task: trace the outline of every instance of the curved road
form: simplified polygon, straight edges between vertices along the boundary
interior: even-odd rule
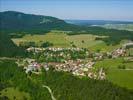
[[[52,100],[56,100],[56,99],[53,94],[52,91],[49,86],[43,85],[42,87],[46,88],[49,92],[51,96],[51,98]]]

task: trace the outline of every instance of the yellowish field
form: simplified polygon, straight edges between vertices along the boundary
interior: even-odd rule
[[[25,42],[24,41],[28,42],[33,41],[37,43],[42,42],[40,41],[45,42],[47,41],[53,43],[55,47],[59,46],[60,47],[65,47],[70,46],[69,40],[68,42],[65,37],[68,35],[64,34],[57,34],[49,33],[45,35],[26,35],[22,38],[12,39],[17,45],[21,42]]]
[[[12,88],[7,88],[5,89],[1,91],[0,90],[1,96],[6,96],[10,99],[8,100],[29,100],[30,99],[30,95],[29,94],[24,92],[20,92],[18,89]]]
[[[95,40],[96,36],[94,35],[87,34],[77,35],[69,35],[62,33],[55,32],[57,33],[50,32],[50,33],[45,34],[47,35],[26,35],[22,38],[18,38],[12,39],[17,45],[21,42],[27,41],[28,42],[32,41],[37,43],[38,45],[40,41],[41,42],[45,42],[47,41],[54,44],[54,47],[71,47],[71,42],[75,43],[73,44],[76,45],[77,47],[84,48],[88,48],[95,51],[96,50],[100,49],[102,51],[112,50],[113,49],[120,46],[121,45],[113,46],[107,46],[105,42],[101,40]],[[82,42],[83,41],[85,42]]]
[[[68,36],[66,37],[68,41],[70,41],[74,43],[77,47],[85,47],[86,48],[96,45],[103,43],[103,41],[98,41],[100,40],[96,41],[95,42],[95,37],[97,36],[92,35],[88,35],[84,34],[82,35],[74,35]],[[82,42],[83,41],[85,42]]]

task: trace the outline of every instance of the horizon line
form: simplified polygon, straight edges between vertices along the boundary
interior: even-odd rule
[[[88,21],[86,20],[90,21],[88,20],[92,21],[96,20],[94,21],[118,21],[129,22],[133,22],[133,18],[132,20],[128,20],[127,18],[127,20],[123,19],[124,20],[120,19],[105,19],[107,18],[103,19],[86,19],[78,18],[80,19],[76,18],[61,18],[54,16],[49,15],[39,14],[35,13],[37,14],[33,13],[30,13],[22,11],[12,10],[2,10],[4,11],[0,11],[1,12],[9,12],[7,11],[11,12],[9,11],[14,12],[16,12],[25,14],[29,14],[36,15],[45,16],[54,17],[65,21],[66,20],[77,20]]]

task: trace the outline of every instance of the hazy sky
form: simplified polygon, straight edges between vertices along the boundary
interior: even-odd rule
[[[90,19],[109,20],[132,20],[133,22],[133,0],[0,0],[0,11],[8,11],[6,10],[15,11],[19,11],[27,13],[38,14],[52,16],[57,17],[63,19]]]

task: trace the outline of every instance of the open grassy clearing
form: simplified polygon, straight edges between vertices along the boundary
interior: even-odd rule
[[[97,61],[95,65],[96,68],[102,67],[112,69],[118,69],[118,66],[121,65],[125,65],[126,68],[132,68],[133,70],[133,62],[126,62],[128,63],[124,62],[124,59],[122,58],[118,58],[116,59],[106,59],[101,61]]]
[[[114,46],[110,45],[108,47],[105,42],[102,41],[100,44],[94,45],[89,48],[94,51],[100,50],[104,52],[110,51],[109,52],[117,48],[121,47],[121,45],[119,44]]]
[[[32,41],[37,43],[42,42],[46,42],[47,41],[53,43],[56,48],[57,46],[60,47],[65,47],[70,46],[70,44],[68,40],[67,42],[65,36],[66,38],[66,34],[58,34],[54,33],[56,34],[50,33],[49,33],[45,35],[26,35],[22,38],[14,39],[13,40],[17,45],[21,42],[27,41],[25,42],[31,42]]]
[[[91,47],[97,45],[99,45],[105,42],[102,42],[104,41],[98,40],[96,42],[95,37],[97,36],[92,35],[88,35],[85,34],[81,35],[74,35],[68,36],[66,37],[68,41],[70,41],[74,43],[77,47],[82,47],[86,48]]]
[[[113,83],[118,85],[122,87],[125,87],[129,89],[133,89],[133,70],[126,70],[112,69],[113,70],[109,70],[107,76],[107,80],[111,81]]]
[[[107,68],[107,80],[108,80],[114,83],[115,84],[120,85],[118,86],[125,87],[131,89],[133,89],[133,76],[132,78],[133,74],[133,62],[124,63],[123,60],[124,62],[123,58],[119,58],[115,59],[104,59],[106,60],[96,62],[95,67],[95,68],[99,68],[102,67]],[[119,64],[120,65],[125,65],[126,69],[118,69]]]
[[[30,97],[28,93],[22,92],[17,89],[10,87],[12,88],[6,88],[0,92],[2,94],[0,96],[6,96],[10,99],[8,100],[30,100]]]
[[[112,51],[112,50],[121,46],[120,44],[114,46],[110,45],[109,46],[107,45],[106,44],[104,41],[100,40],[96,40],[94,39],[99,36],[87,34],[82,34],[84,35],[72,35],[67,37],[67,40],[70,41],[74,42],[74,44],[78,47],[85,48],[89,48],[91,50],[95,51],[99,50],[107,52],[105,51]]]
[[[121,46],[119,45],[111,46],[107,46],[105,42],[101,40],[95,40],[96,36],[94,35],[87,34],[77,35],[68,35],[63,33],[57,32],[53,33],[55,32],[51,32],[49,33],[45,34],[47,35],[26,35],[22,38],[16,38],[12,39],[17,45],[21,42],[36,42],[38,44],[42,42],[46,42],[47,41],[54,44],[52,45],[55,47],[71,47],[71,43],[72,43],[78,47],[83,48],[89,48],[89,49],[94,51],[98,50],[105,51],[110,51],[114,49],[115,48],[117,48]]]

